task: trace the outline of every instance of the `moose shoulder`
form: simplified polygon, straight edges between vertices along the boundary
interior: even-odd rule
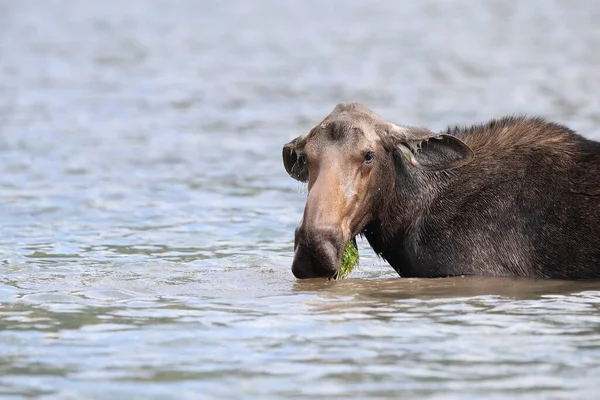
[[[452,128],[442,133],[434,133],[426,129],[397,125],[383,119],[359,103],[341,103],[321,123],[283,147],[284,167],[291,177],[308,184],[308,196],[302,219],[295,232],[294,256],[292,271],[297,278],[332,277],[336,274],[345,245],[357,235],[364,235],[376,253],[385,258],[402,277],[437,277],[459,275],[515,276],[576,279],[600,278],[600,143],[585,139],[567,128],[538,118],[508,117],[468,128]]]

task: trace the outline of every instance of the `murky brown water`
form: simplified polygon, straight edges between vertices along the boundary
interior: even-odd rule
[[[293,231],[304,207],[304,189],[286,176],[280,158],[281,145],[316,124],[338,101],[361,101],[393,121],[441,129],[450,124],[473,123],[510,113],[539,114],[572,127],[590,137],[600,138],[600,54],[599,5],[592,1],[467,2],[301,1],[102,1],[0,1],[0,396],[63,399],[208,398],[425,398],[438,399],[597,398],[600,375],[600,283],[527,280],[458,278],[425,280],[401,279],[361,243],[362,266],[346,282],[295,281],[290,271]]]

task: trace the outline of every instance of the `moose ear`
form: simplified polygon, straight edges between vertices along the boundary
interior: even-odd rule
[[[439,171],[457,168],[465,165],[471,162],[474,157],[473,151],[463,142],[454,136],[443,134],[433,135],[422,138],[405,140],[399,142],[398,146],[400,150],[409,163],[422,170],[431,171]]]
[[[292,178],[301,182],[307,182],[308,178],[308,171],[306,165],[306,161],[304,155],[297,153],[297,143],[301,137],[299,137],[290,142],[283,147],[282,153],[284,166],[287,172]]]

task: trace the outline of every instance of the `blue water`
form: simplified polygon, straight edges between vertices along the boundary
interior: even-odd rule
[[[425,280],[401,279],[362,242],[360,267],[344,282],[296,282],[291,273],[293,231],[301,216],[307,189],[288,177],[281,162],[281,146],[321,120],[340,101],[360,101],[393,122],[441,129],[514,113],[538,114],[563,124],[600,140],[600,31],[598,2],[406,1],[101,1],[0,1],[0,395],[4,398],[76,399],[202,399],[405,398],[452,399],[597,398],[600,375],[600,283],[462,278]]]

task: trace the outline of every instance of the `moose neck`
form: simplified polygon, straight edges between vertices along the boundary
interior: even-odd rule
[[[417,237],[420,229],[420,222],[427,213],[427,211],[447,186],[452,174],[444,172],[424,172],[409,166],[402,160],[396,160],[396,171],[393,187],[388,191],[389,195],[381,199],[381,203],[374,214],[374,218],[365,228],[362,233],[376,253],[389,263],[402,276],[410,276],[415,267],[416,256],[418,251]]]

